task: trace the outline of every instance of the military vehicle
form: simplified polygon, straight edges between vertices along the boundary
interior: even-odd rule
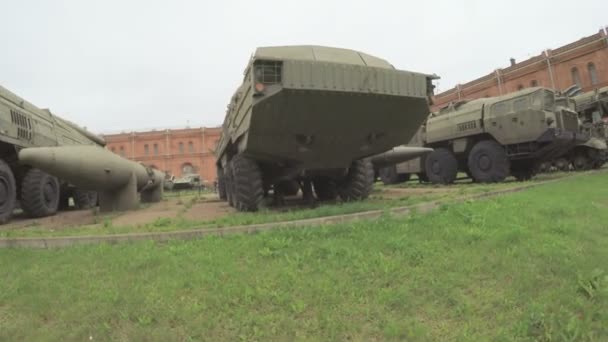
[[[52,215],[61,207],[66,207],[71,196],[77,208],[87,208],[96,204],[96,193],[74,187],[69,183],[48,174],[27,164],[20,163],[17,156],[18,151],[23,148],[42,146],[81,145],[105,145],[105,140],[66,120],[59,118],[48,110],[39,108],[21,98],[4,88],[0,87],[0,219],[0,224],[9,221],[16,206],[20,207],[28,217],[40,217]]]
[[[575,96],[574,95],[571,99],[582,123],[583,131],[590,136],[589,140],[577,146],[565,156],[567,163],[561,162],[561,164],[571,164],[574,170],[586,170],[600,167],[606,162],[607,154],[607,146],[606,141],[608,137],[608,86],[598,89]]]
[[[519,180],[526,180],[532,177],[541,163],[555,159],[566,154],[578,144],[588,140],[588,135],[581,133],[577,113],[567,107],[552,90],[535,87],[526,89],[503,96],[451,103],[436,113],[431,114],[419,135],[421,145],[435,149],[424,158],[395,166],[392,171],[383,170],[385,174],[392,173],[405,180],[412,174],[419,174],[419,178],[435,183],[450,184],[456,179],[458,171],[464,172],[477,182],[501,182],[510,174]]]
[[[245,69],[243,82],[234,94],[228,106],[221,137],[216,150],[218,174],[218,194],[233,206],[242,211],[256,211],[271,189],[278,199],[283,189],[294,192],[296,181],[307,200],[330,200],[339,197],[344,201],[361,200],[369,195],[374,179],[373,165],[367,157],[380,153],[407,142],[429,113],[429,103],[433,90],[432,80],[437,76],[398,70],[384,60],[364,53],[346,49],[317,46],[258,47]]]
[[[401,183],[409,181],[413,175],[417,176],[419,182],[424,182],[428,181],[424,169],[424,163],[426,155],[433,151],[431,148],[426,148],[426,152],[423,153],[408,160],[398,163],[393,163],[390,165],[386,165],[379,169],[378,174],[381,181],[386,185]],[[424,148],[424,130],[425,124],[423,124],[407,145],[407,147],[415,147]]]
[[[186,174],[179,178],[175,178],[173,179],[173,183],[172,190],[176,190],[191,189],[199,188],[201,185],[201,180],[200,175],[196,174]]]

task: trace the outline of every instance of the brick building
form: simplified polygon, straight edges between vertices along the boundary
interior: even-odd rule
[[[203,128],[194,128],[158,130],[104,135],[108,149],[127,158],[169,173],[177,177],[189,173],[197,173],[201,175],[202,179],[211,182],[215,181],[216,173],[213,151],[220,136],[221,128]]]
[[[489,74],[464,84],[460,84],[453,88],[435,96],[433,110],[437,110],[450,102],[468,99],[497,96],[522,89],[527,87],[540,86],[557,90],[563,90],[577,83],[585,91],[608,85],[608,28],[604,28],[597,33],[553,50],[545,50],[539,55],[518,63],[511,59],[511,65],[503,69],[498,69]]]

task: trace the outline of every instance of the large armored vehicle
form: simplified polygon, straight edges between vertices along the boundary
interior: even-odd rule
[[[71,196],[76,206],[80,208],[85,208],[95,205],[96,199],[95,193],[79,189],[40,170],[19,162],[17,155],[20,149],[29,147],[71,145],[105,145],[104,140],[66,120],[60,118],[52,114],[49,110],[41,109],[26,101],[1,86],[0,89],[0,223],[4,223],[9,220],[17,204],[29,217],[40,217],[54,214],[61,204],[65,205]]]
[[[572,101],[582,123],[582,130],[591,137],[588,141],[578,145],[564,157],[568,162],[558,161],[555,164],[562,165],[571,164],[575,170],[586,170],[600,167],[606,162],[607,154],[607,146],[606,141],[608,137],[608,87],[604,87],[572,97]]]
[[[488,98],[452,103],[436,113],[431,114],[419,135],[423,145],[435,149],[424,158],[409,163],[395,166],[393,170],[382,170],[386,174],[406,175],[417,173],[421,179],[446,184],[454,182],[459,171],[467,173],[475,182],[501,182],[510,174],[519,180],[529,179],[536,171],[540,163],[554,159],[566,154],[578,144],[588,140],[588,135],[581,133],[577,113],[570,109],[552,90],[535,87],[498,97]],[[400,176],[404,179],[408,176]]]
[[[265,194],[272,190],[276,194],[286,190],[290,193],[297,192],[299,184],[305,198],[313,199],[313,188],[318,199],[327,200],[339,197],[345,201],[365,199],[370,193],[374,178],[373,166],[367,157],[380,153],[407,142],[429,113],[429,101],[433,88],[432,81],[436,76],[398,70],[385,60],[352,50],[317,46],[258,47],[245,70],[243,82],[232,97],[223,126],[223,131],[216,150],[218,174],[218,192],[221,197],[240,210],[249,211],[257,209]]]

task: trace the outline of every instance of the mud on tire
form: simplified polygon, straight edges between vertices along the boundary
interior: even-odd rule
[[[449,150],[445,148],[437,148],[427,156],[425,163],[425,171],[428,181],[437,184],[450,184],[455,181],[457,174],[458,166],[457,161],[453,153]]]
[[[57,178],[50,175],[38,169],[33,168],[28,170],[22,181],[21,194],[21,207],[28,217],[41,217],[53,215],[57,212],[59,203],[60,187]]]
[[[2,160],[0,160],[0,224],[3,224],[9,221],[12,215],[16,202],[16,183],[12,171],[8,165]]]
[[[263,188],[262,174],[258,165],[255,161],[241,155],[236,155],[232,161],[233,177],[232,181],[235,206],[239,211],[257,211],[259,205],[263,200],[264,191]]]
[[[348,172],[344,179],[338,184],[337,191],[340,197],[344,201],[351,201],[362,200],[368,197],[373,187],[374,175],[373,165],[369,159],[361,159],[353,162],[349,168]]]
[[[476,182],[485,183],[502,182],[509,175],[510,167],[510,162],[504,148],[499,144],[492,140],[484,140],[477,143],[471,150],[468,157],[468,167],[473,177]]]

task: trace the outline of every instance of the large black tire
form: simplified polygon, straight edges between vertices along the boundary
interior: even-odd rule
[[[217,187],[218,195],[221,200],[227,200],[227,195],[225,178],[223,169],[222,169],[218,167],[217,170]]]
[[[57,212],[59,203],[60,191],[59,181],[54,177],[38,169],[33,168],[28,170],[22,181],[21,192],[21,207],[28,217],[43,217],[53,215]]]
[[[98,193],[95,191],[86,191],[79,189],[75,189],[72,196],[74,201],[75,208],[80,210],[89,209],[93,208],[97,206],[98,198]]]
[[[591,161],[590,160],[585,153],[577,153],[572,159],[572,165],[575,171],[581,171],[590,170],[592,165]]]
[[[388,185],[406,182],[410,179],[410,174],[404,173],[406,174],[399,174],[397,171],[396,165],[386,167],[382,168],[379,171],[380,178],[384,185]]]
[[[555,166],[558,171],[566,172],[570,170],[570,163],[567,159],[562,157],[555,160],[554,163]]]
[[[504,148],[499,144],[492,140],[484,140],[477,143],[471,150],[468,157],[468,167],[474,180],[481,183],[487,183],[502,182],[509,175],[510,169],[510,162]]]
[[[289,180],[291,181],[282,181],[277,184],[274,185],[274,189],[284,196],[293,196],[297,195],[300,189],[300,186],[298,182],[294,180]]]
[[[457,176],[458,164],[454,154],[449,150],[445,148],[436,148],[427,157],[425,163],[425,170],[427,178],[429,181],[435,184],[450,184],[454,182]]]
[[[341,199],[346,202],[351,201],[363,200],[368,197],[372,190],[374,179],[374,174],[373,165],[369,159],[361,159],[353,162],[349,168],[347,175],[338,184],[337,191]]]
[[[12,171],[8,165],[2,160],[0,160],[0,224],[3,224],[9,221],[11,217],[15,207],[16,201],[16,183]]]
[[[257,211],[261,202],[263,201],[264,194],[262,174],[257,162],[241,155],[237,155],[232,159],[233,177],[233,182],[236,208],[240,211]]]
[[[313,187],[317,198],[322,201],[330,201],[334,200],[338,197],[337,186],[336,182],[333,179],[325,177],[318,177],[313,179]]]

